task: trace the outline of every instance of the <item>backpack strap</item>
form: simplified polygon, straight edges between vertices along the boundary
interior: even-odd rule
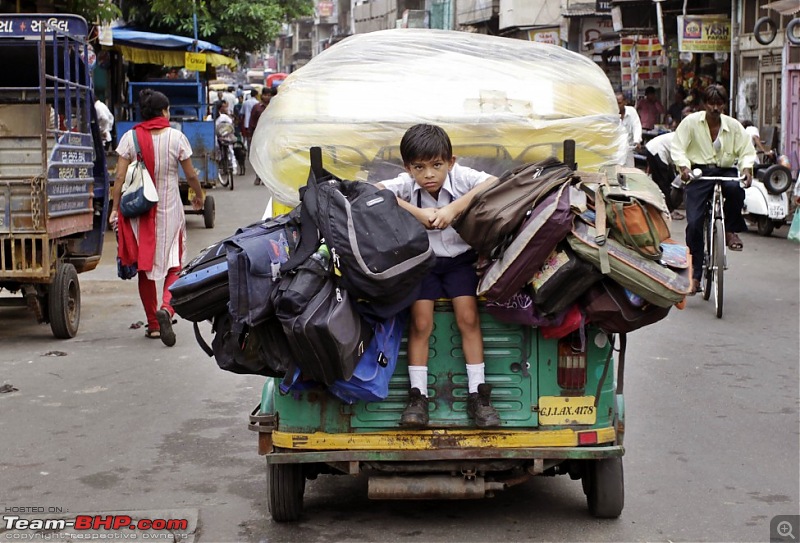
[[[617,385],[616,394],[623,394],[624,382],[625,355],[627,342],[627,337],[626,333],[619,333],[620,341],[620,346],[618,358],[617,381]]]
[[[595,241],[599,248],[600,271],[605,275],[610,273],[610,263],[608,255],[606,220],[606,212],[604,195],[608,186],[608,181],[607,176],[601,176],[595,195],[595,226],[596,234]]]
[[[311,147],[310,152],[311,165],[306,186],[300,189],[301,208],[300,213],[300,240],[294,252],[286,262],[282,264],[280,269],[282,273],[292,271],[305,261],[319,248],[320,242],[316,217],[313,211],[316,207],[318,197],[317,184],[330,175],[322,166],[322,155],[320,147]]]
[[[194,321],[193,325],[194,333],[196,340],[200,346],[203,351],[210,357],[212,357],[214,353],[210,346],[209,346],[200,333],[198,323]]]

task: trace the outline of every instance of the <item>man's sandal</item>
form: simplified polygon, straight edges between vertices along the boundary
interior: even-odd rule
[[[729,249],[733,251],[742,251],[743,247],[743,244],[737,233],[730,233],[730,232],[726,234],[726,243]]]
[[[159,329],[149,330],[151,329],[146,329],[145,333],[145,337],[151,339],[160,339],[161,337],[160,331]]]

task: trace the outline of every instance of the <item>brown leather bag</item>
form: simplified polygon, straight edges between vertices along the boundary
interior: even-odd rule
[[[551,157],[542,161],[526,164],[505,172],[496,180],[484,183],[485,187],[475,195],[470,204],[452,225],[458,233],[480,256],[499,256],[517,231],[534,205],[554,189],[570,181],[573,171],[559,160]]]

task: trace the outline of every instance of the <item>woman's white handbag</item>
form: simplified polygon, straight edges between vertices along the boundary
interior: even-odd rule
[[[142,158],[135,129],[133,129],[133,136],[137,159],[128,166],[120,200],[119,210],[124,217],[131,218],[140,216],[148,212],[159,201],[157,190]]]

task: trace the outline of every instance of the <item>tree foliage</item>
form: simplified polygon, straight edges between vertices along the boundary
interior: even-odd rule
[[[313,14],[313,0],[123,0],[122,5],[123,19],[140,30],[177,34],[189,37],[193,36],[193,12],[197,15],[198,37],[216,44],[240,56],[263,48],[277,37],[284,22]]]

